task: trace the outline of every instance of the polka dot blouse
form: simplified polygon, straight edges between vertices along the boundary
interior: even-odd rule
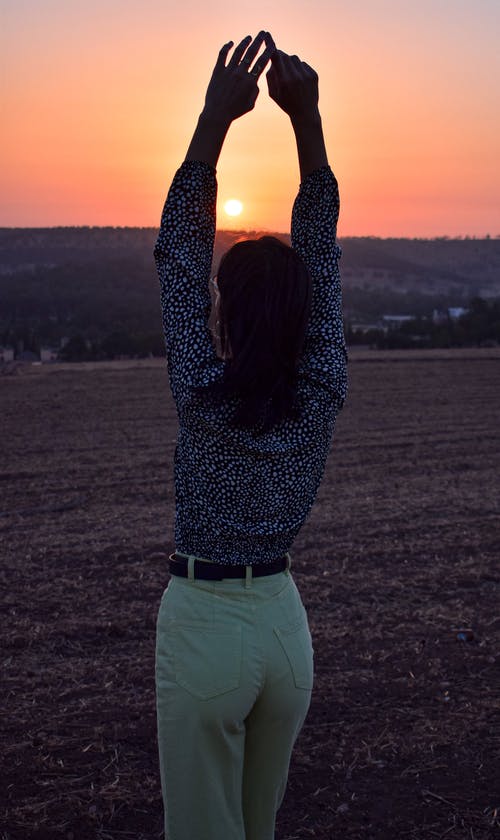
[[[176,172],[165,203],[154,254],[159,277],[169,379],[178,414],[179,426],[174,465],[176,500],[175,529],[175,551],[226,564],[271,563],[289,551],[313,504],[323,474],[337,415],[346,397],[346,352],[342,321],[341,291],[338,261],[342,251],[336,243],[339,198],[337,182],[329,166],[314,171],[303,180],[292,210],[292,245],[308,266],[314,284],[312,310],[303,354],[299,367],[299,387],[307,408],[300,420],[289,419],[264,434],[229,425],[235,403],[212,406],[194,393],[193,388],[222,378],[225,361],[217,357],[208,323],[211,306],[209,285],[215,236],[217,183],[215,169],[203,162],[185,161]]]

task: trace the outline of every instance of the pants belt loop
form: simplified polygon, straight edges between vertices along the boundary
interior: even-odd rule
[[[246,565],[245,568],[245,589],[250,589],[252,584],[252,566],[250,565]]]
[[[195,579],[194,574],[194,569],[195,557],[189,554],[188,559],[188,578],[189,580],[193,580]]]
[[[289,552],[288,551],[286,555],[287,557],[287,566],[285,570],[284,571],[285,574],[288,575],[290,574],[290,570],[292,562],[291,556]]]

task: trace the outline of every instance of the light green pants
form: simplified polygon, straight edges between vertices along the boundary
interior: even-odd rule
[[[247,578],[212,581],[172,576],[161,600],[157,622],[156,655],[156,698],[160,769],[165,818],[165,840],[274,840],[275,817],[284,796],[293,746],[308,713],[313,685],[313,649],[306,611],[289,569],[274,575],[251,578],[251,567],[247,567]],[[194,557],[187,568],[192,576]]]

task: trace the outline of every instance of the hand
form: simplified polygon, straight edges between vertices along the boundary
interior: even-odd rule
[[[266,76],[270,96],[290,117],[292,121],[318,114],[319,93],[318,88],[318,75],[314,69],[295,55],[291,56],[279,50],[275,50],[272,59],[272,65]]]
[[[273,39],[268,32],[261,31],[252,42],[251,35],[243,39],[235,49],[226,67],[226,59],[234,42],[229,42],[221,48],[206,94],[204,115],[228,124],[253,109],[259,92],[257,81],[276,49]],[[267,47],[251,68],[251,66],[264,41]]]

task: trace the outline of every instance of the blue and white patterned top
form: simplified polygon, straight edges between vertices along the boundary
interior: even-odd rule
[[[292,211],[292,245],[306,263],[313,280],[312,310],[299,371],[299,391],[307,408],[300,420],[288,419],[266,433],[255,434],[253,429],[238,429],[229,424],[237,397],[214,407],[193,393],[193,388],[222,378],[225,361],[217,356],[208,323],[211,306],[209,286],[216,226],[217,171],[204,162],[185,161],[176,172],[165,203],[154,254],[160,281],[162,314],[170,383],[180,422],[174,464],[176,501],[175,530],[175,551],[226,564],[272,563],[288,551],[312,507],[323,474],[337,415],[344,401],[347,387],[345,338],[343,332],[340,278],[337,264],[342,251],[336,243],[339,198],[337,182],[329,166],[314,171],[303,180]]]

